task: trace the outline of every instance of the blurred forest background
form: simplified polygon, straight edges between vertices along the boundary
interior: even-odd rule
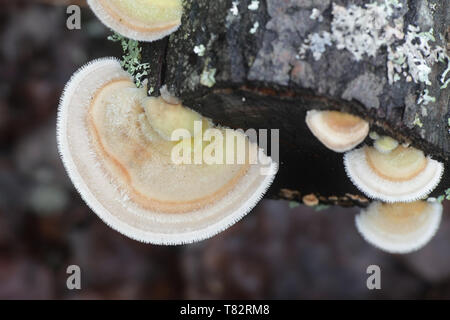
[[[5,299],[162,299],[219,298],[270,299],[413,298],[450,298],[450,209],[448,205],[438,234],[426,247],[415,253],[402,256],[386,254],[367,244],[356,231],[353,217],[359,210],[335,207],[319,211],[302,206],[291,208],[286,201],[264,200],[244,219],[220,235],[197,244],[177,247],[164,247],[142,244],[126,238],[108,227],[85,205],[67,177],[57,152],[55,134],[56,112],[61,91],[73,72],[92,58],[121,54],[119,44],[105,40],[110,33],[90,12],[83,1],[40,1],[0,0],[0,298]],[[82,30],[66,30],[66,7],[70,2],[82,5]],[[80,265],[82,272],[82,290],[69,291],[66,287],[66,267],[72,264]],[[382,290],[369,291],[366,286],[366,268],[373,264],[380,265],[382,273]]]

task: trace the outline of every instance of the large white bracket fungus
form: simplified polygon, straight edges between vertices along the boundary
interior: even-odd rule
[[[182,5],[181,0],[88,0],[87,2],[93,11],[103,24],[120,34],[134,40],[151,42],[162,38],[177,30],[181,23],[182,9]]]
[[[344,163],[347,174],[356,187],[371,198],[381,200],[385,202],[409,202],[425,198],[438,184],[443,174],[444,168],[443,164],[424,155],[422,151],[410,147],[406,148],[401,145],[395,149],[388,153],[379,152],[376,148],[366,146],[346,153],[344,157]]]
[[[307,112],[306,119],[306,123],[309,128],[315,137],[320,141],[328,148],[336,152],[344,152],[352,149],[362,142],[368,134],[369,130],[369,124],[362,119],[353,115],[336,111],[323,111],[311,110]]]
[[[363,210],[355,218],[355,222],[358,230],[361,234],[368,242],[382,250],[392,253],[408,253],[419,249],[429,242],[435,234],[440,224],[443,208],[441,204],[437,202],[415,201],[417,202],[386,204],[378,202],[374,202],[367,208]]]
[[[146,88],[137,89],[128,73],[121,69],[119,61],[113,58],[105,58],[91,62],[77,72],[67,84],[59,106],[57,132],[59,150],[66,169],[78,192],[95,213],[111,227],[129,237],[144,242],[159,244],[178,244],[194,242],[210,237],[232,225],[250,211],[261,198],[273,180],[277,166],[259,150],[263,160],[255,164],[250,163],[249,156],[242,164],[174,164],[171,158],[171,151],[178,142],[167,140],[168,130],[178,126],[190,133],[191,121],[203,118],[197,113],[181,106],[166,103],[163,99],[146,97]],[[247,145],[255,146],[245,137]],[[269,169],[262,174],[262,168]],[[216,128],[222,132],[226,129]]]

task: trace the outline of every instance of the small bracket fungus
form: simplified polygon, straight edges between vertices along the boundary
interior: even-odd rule
[[[344,152],[352,149],[363,141],[369,133],[369,124],[360,118],[350,114],[336,111],[323,111],[311,110],[307,112],[306,119],[306,123],[313,134],[328,148],[336,152]]]
[[[188,243],[208,238],[229,227],[249,212],[261,198],[273,180],[277,166],[263,151],[242,134],[247,145],[256,148],[260,161],[250,162],[251,156],[245,157],[243,162],[191,163],[174,163],[172,150],[181,142],[169,140],[171,130],[181,129],[189,135],[194,131],[194,140],[200,137],[196,128],[192,129],[192,123],[197,120],[207,128],[213,125],[199,114],[178,104],[169,104],[161,98],[147,97],[146,88],[136,88],[130,75],[121,68],[119,61],[113,58],[104,58],[91,62],[79,70],[67,84],[60,103],[57,128],[58,147],[67,172],[82,197],[95,213],[111,227],[129,237],[140,241],[166,245]],[[187,139],[188,150],[209,149],[218,139],[213,141],[202,138],[199,149],[196,145],[191,149],[192,138]],[[226,154],[229,150],[218,143],[214,152]],[[217,134],[232,129],[210,128]]]
[[[197,121],[202,123],[202,129],[208,129],[211,125],[210,121],[204,118],[198,113],[179,104],[168,103],[166,100],[161,97],[156,98],[150,97],[143,101],[143,107],[148,121],[153,130],[162,138],[168,141],[172,140],[172,133],[176,130],[180,128],[186,129],[193,138],[196,135],[195,130],[195,122]],[[199,132],[199,134],[203,134],[203,132]]]
[[[377,138],[374,143],[374,148],[381,153],[388,153],[392,151],[398,147],[399,143],[394,139],[388,136],[383,136],[378,138]]]
[[[361,234],[368,242],[382,250],[393,253],[405,254],[420,249],[430,241],[435,234],[440,224],[443,208],[441,204],[437,202],[415,201],[417,202],[404,203],[386,204],[379,202],[374,202],[367,208],[361,211],[355,218],[356,227]]]
[[[303,203],[307,206],[312,207],[317,206],[319,204],[319,200],[316,195],[312,194],[307,194],[309,195],[305,195],[302,199]]]
[[[409,202],[422,199],[428,195],[438,184],[442,176],[444,169],[443,164],[424,155],[422,151],[410,147],[406,148],[401,145],[389,153],[382,153],[373,147],[366,146],[349,152],[345,154],[344,159],[345,168],[348,175],[354,184],[364,193],[370,198],[377,199],[387,202]]]
[[[182,0],[87,0],[88,4],[99,19],[108,27],[120,34],[134,40],[143,41],[154,41],[162,38],[177,30],[181,23],[182,9]]]

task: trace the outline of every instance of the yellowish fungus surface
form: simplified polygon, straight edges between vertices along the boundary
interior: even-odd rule
[[[170,104],[161,98],[152,98],[154,97],[146,99],[143,106],[148,120],[153,129],[161,135],[165,140],[171,140],[172,134],[175,130],[182,128],[188,130],[193,138],[196,134],[203,134],[204,129],[205,130],[211,127],[210,122],[198,113],[190,109],[184,107],[180,104]],[[195,133],[195,122],[201,122],[203,131]]]
[[[364,121],[360,118],[351,114],[335,111],[327,111],[323,113],[323,118],[325,122],[329,127],[337,132],[348,133],[353,131],[357,131],[364,127]]]
[[[153,41],[163,37],[176,30],[181,23],[182,9],[182,4],[181,0],[88,0],[89,5],[103,23],[115,31],[129,38],[142,41]]]
[[[195,120],[202,120],[201,116],[197,113],[180,105],[167,104],[161,98],[150,98],[138,99],[145,96],[146,89],[136,89],[133,82],[126,80],[113,80],[101,88],[97,93],[90,107],[89,116],[89,126],[97,151],[108,170],[140,205],[148,209],[165,212],[186,212],[200,208],[223,196],[233,188],[238,181],[248,170],[248,163],[243,165],[173,164],[171,158],[174,144],[169,141],[172,131],[178,129],[185,129],[194,134],[193,124]],[[164,133],[160,138],[150,141],[142,135],[148,135],[149,127],[141,127],[139,117],[147,112],[142,103],[148,99],[152,102],[145,105],[151,110],[147,115],[147,120],[150,114],[150,126],[158,133]],[[196,188],[189,188],[193,184]]]
[[[415,177],[424,170],[427,164],[427,159],[421,150],[413,148],[406,148],[402,146],[399,146],[389,153],[383,153],[378,151],[378,149],[370,147],[365,147],[366,158],[369,165],[379,176],[391,181],[406,181]]]
[[[133,239],[158,244],[178,244],[198,241],[212,236],[225,229],[246,215],[258,202],[273,180],[277,166],[253,143],[244,134],[234,130],[212,126],[211,122],[195,112],[179,104],[168,104],[161,98],[149,98],[145,88],[138,89],[129,75],[123,71],[117,59],[103,58],[92,62],[79,70],[68,83],[61,100],[58,115],[58,146],[65,166],[75,186],[91,209],[110,226]],[[233,132],[232,138],[239,137],[246,149],[238,149],[238,144],[228,147],[228,131]],[[187,162],[174,162],[174,150],[188,152]],[[186,139],[170,141],[171,131],[180,129],[187,135]],[[262,161],[251,162],[250,152],[254,148]],[[217,156],[218,162],[209,162],[205,159],[208,154]],[[197,132],[195,125],[196,121],[202,128]],[[223,161],[230,155],[231,163]],[[187,146],[181,150],[176,148],[180,146]],[[201,161],[196,162],[198,153]],[[218,135],[209,134],[209,130]]]
[[[406,253],[417,250],[430,241],[436,232],[439,226],[443,209],[441,204],[422,201],[417,201],[408,203],[397,203],[389,204],[378,202],[374,202],[366,209],[362,210],[360,214],[356,216],[356,225],[359,231],[368,242],[385,251],[395,253]]]
[[[383,136],[377,138],[374,143],[374,146],[379,152],[384,153],[388,153],[397,148],[399,144],[396,140],[388,136]]]
[[[344,162],[346,171],[349,177],[356,186],[370,198],[377,199],[387,202],[409,202],[422,199],[428,195],[438,184],[443,174],[444,168],[443,164],[424,155],[423,152],[414,148],[401,145],[389,153],[385,153],[379,152],[376,148],[366,146],[346,153],[344,157]]]
[[[140,23],[145,28],[153,29],[156,28],[164,28],[175,25],[180,23],[182,11],[182,6],[181,1],[177,0],[99,0],[100,3],[119,19],[123,19],[125,23]]]
[[[344,152],[353,148],[363,141],[368,134],[369,126],[367,122],[360,118],[350,114],[336,111],[322,111],[312,110],[307,112],[306,121],[309,128],[316,138],[324,144],[328,148],[336,152]]]

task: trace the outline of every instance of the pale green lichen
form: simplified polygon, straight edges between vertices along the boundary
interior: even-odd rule
[[[402,75],[409,75],[415,83],[423,83],[429,86],[432,84],[429,78],[433,65],[438,62],[450,63],[449,59],[442,47],[437,45],[432,48],[431,42],[435,42],[435,38],[433,34],[433,28],[426,32],[420,32],[419,28],[409,24],[404,42],[397,46],[388,46],[388,77],[390,85],[400,78],[398,77],[393,78],[395,74]],[[441,83],[445,84],[445,78],[448,71],[445,71],[441,77]],[[446,69],[449,70],[450,66]]]
[[[423,127],[423,123],[422,123],[420,118],[418,114],[416,112],[415,117],[413,124],[414,125],[415,125],[421,128]]]
[[[197,55],[201,57],[204,56],[206,49],[204,45],[202,44],[195,46],[193,50]]]
[[[319,10],[315,8],[314,9],[313,7],[312,12],[310,16],[310,19],[319,21],[319,22],[323,21],[323,17],[320,10]]]
[[[450,188],[449,188],[445,190],[444,194],[439,196],[437,199],[438,202],[441,203],[445,200],[450,200]]]
[[[259,1],[257,0],[252,0],[250,4],[249,6],[248,4],[248,9],[252,11],[258,10],[259,6]]]
[[[319,61],[328,46],[335,44],[338,50],[348,50],[356,61],[362,60],[364,56],[375,57],[380,47],[386,47],[388,53],[387,66],[388,76],[389,85],[406,77],[407,82],[423,83],[431,86],[430,76],[433,64],[439,62],[448,64],[440,79],[442,89],[446,88],[450,82],[450,79],[445,79],[450,71],[450,60],[443,47],[431,43],[436,41],[433,30],[421,31],[418,26],[408,25],[404,34],[404,22],[403,18],[394,19],[394,11],[402,7],[402,3],[397,0],[386,0],[382,2],[374,2],[360,6],[352,4],[347,7],[334,4],[332,10],[331,32],[323,31],[317,33],[309,34],[299,49],[298,59],[304,59],[308,51],[312,53],[314,59]],[[313,10],[312,18],[316,18],[318,12]]]
[[[289,201],[289,208],[292,209],[300,206],[300,203],[296,201]]]
[[[316,212],[319,212],[327,209],[331,207],[329,206],[331,205],[319,204],[313,207]]]
[[[380,137],[377,132],[373,131],[372,130],[369,134],[369,136],[372,140],[376,140],[380,138]]]
[[[214,86],[216,82],[215,79],[215,75],[217,70],[215,68],[209,69],[207,69],[205,68],[202,73],[200,77],[200,83],[205,86],[208,87],[212,87]]]
[[[445,79],[447,75],[450,71],[450,59],[449,57],[445,55],[443,59],[446,59],[447,61],[447,66],[446,70],[442,73],[441,78],[440,80],[443,85],[442,84],[441,89],[443,89],[447,88],[447,87],[450,82],[450,76],[446,81]],[[443,62],[445,61],[440,61]]]
[[[367,4],[363,7],[355,5],[351,5],[347,8],[342,6],[336,5],[333,6],[333,19],[331,24],[332,36],[337,48],[341,50],[345,49],[352,53],[356,61],[361,60],[364,55],[374,57],[380,47],[392,44],[395,40],[403,38],[403,33],[400,27],[403,23],[399,23],[395,27],[391,26],[389,19],[392,14],[394,9],[402,4],[391,1],[385,1],[384,5],[376,2]]]
[[[424,90],[420,96],[417,102],[419,104],[428,105],[429,102],[433,102],[433,104],[436,100],[437,99],[433,96],[429,95],[429,91],[428,89],[424,89]]]
[[[233,1],[232,4],[232,8],[230,9],[230,13],[231,12],[233,16],[238,16],[239,12],[238,6],[239,2],[237,1]]]
[[[256,21],[253,25],[251,29],[248,31],[252,34],[255,34],[257,31],[259,27],[259,22]]]
[[[121,35],[117,33],[115,33],[107,38],[109,40],[115,42],[120,42],[123,50],[123,54],[121,62],[121,66],[134,78],[135,83],[138,88],[141,87],[143,79],[147,75],[150,68],[150,63],[141,63],[141,55],[142,49],[140,46],[138,41],[126,38]]]
[[[397,39],[401,39],[403,35],[400,21],[394,28],[390,23],[389,18],[397,6],[402,6],[397,1],[387,0],[383,4],[373,3],[367,4],[363,7],[351,4],[347,7],[333,4],[332,12],[333,18],[331,22],[331,32],[322,32],[322,35],[316,34],[309,35],[305,42],[300,48],[300,56],[303,56],[306,50],[310,50],[313,54],[315,59],[319,60],[324,50],[325,46],[334,43],[338,50],[346,50],[352,53],[353,57],[356,61],[361,61],[364,55],[374,57],[380,47],[389,45]],[[310,45],[312,39],[314,39],[314,45]]]
[[[313,53],[313,58],[317,61],[321,59],[322,54],[326,51],[326,46],[332,46],[332,41],[331,34],[325,31],[325,32],[309,34],[307,38],[304,42],[300,48],[299,53],[299,58],[304,59],[307,51],[309,50]]]
[[[437,9],[436,6],[438,5],[435,3],[431,3],[430,2],[429,7],[433,14],[434,13],[435,13]]]

